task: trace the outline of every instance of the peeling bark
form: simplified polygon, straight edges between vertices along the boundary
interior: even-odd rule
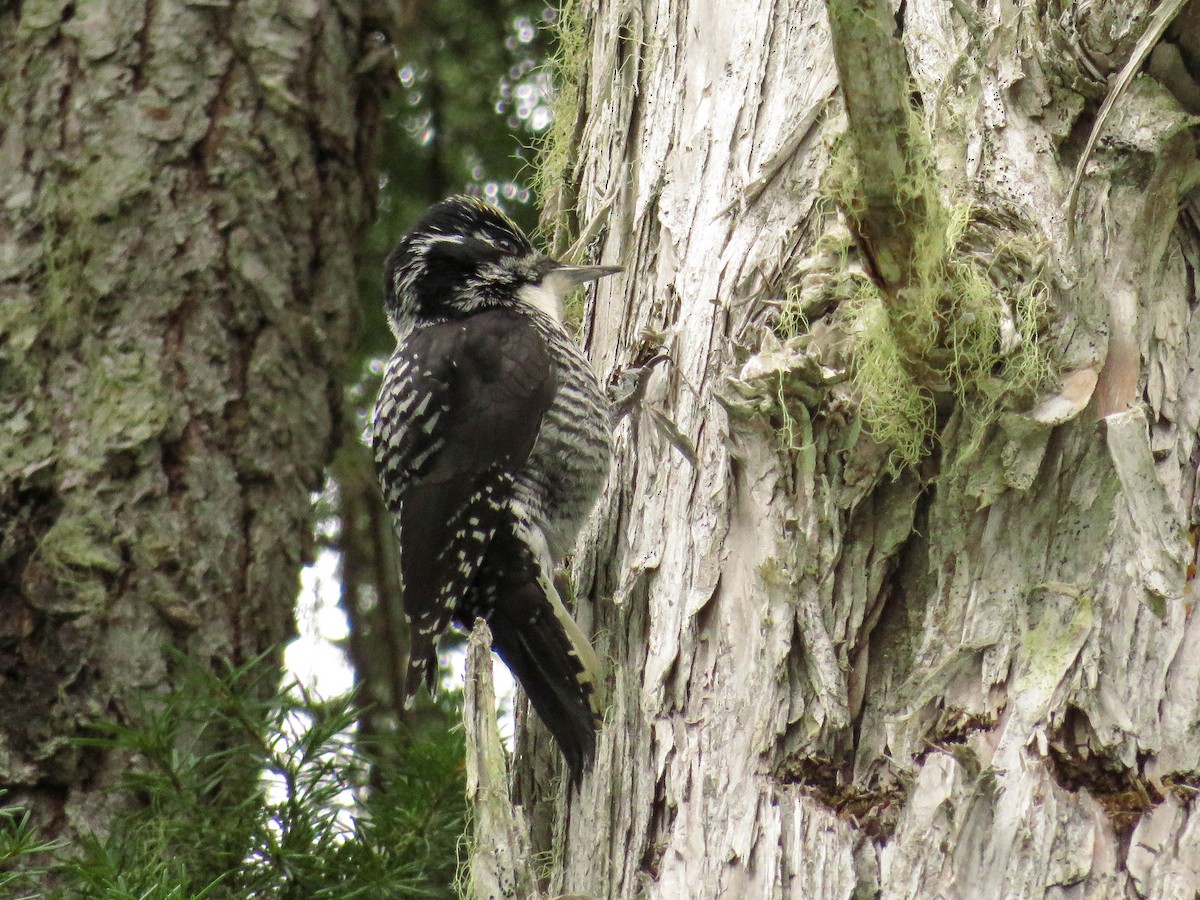
[[[529,900],[541,900],[542,895],[537,891],[526,821],[508,802],[508,772],[503,744],[496,724],[495,707],[496,700],[492,677],[492,637],[490,629],[483,620],[477,620],[468,645],[464,722],[467,742],[472,750],[467,757],[467,797],[474,810],[477,839],[470,848],[470,894],[482,897],[520,897]]]
[[[102,833],[131,799],[110,791],[130,760],[70,743],[98,718],[122,721],[129,697],[171,685],[168,645],[215,666],[244,662],[280,645],[291,632],[297,570],[311,550],[311,500],[335,438],[339,391],[334,376],[351,337],[355,245],[371,213],[376,91],[356,68],[368,48],[370,27],[356,4],[149,2],[132,6],[97,0],[35,0],[0,11],[0,781],[8,803],[28,805],[45,835],[71,838],[83,829]]]
[[[574,561],[580,619],[610,666],[602,689],[608,709],[595,768],[576,795],[564,792],[537,724],[521,726],[514,798],[528,816],[533,849],[557,862],[546,893],[610,897],[1188,897],[1196,884],[1200,636],[1193,611],[1200,423],[1196,126],[1168,84],[1140,74],[1118,98],[1087,165],[1073,218],[1065,213],[1074,170],[1114,77],[1134,53],[1154,3],[904,3],[898,32],[920,105],[941,203],[972,210],[961,244],[998,262],[1015,242],[1033,249],[988,272],[998,287],[1043,279],[1049,305],[1035,332],[1057,361],[1057,381],[981,420],[954,394],[937,399],[937,435],[922,463],[891,477],[884,448],[861,425],[853,302],[835,287],[856,264],[835,206],[822,200],[833,148],[845,128],[825,5],[801,0],[745,7],[700,0],[690,3],[580,4],[586,47],[574,183],[580,223],[608,210],[591,246],[595,259],[624,262],[630,277],[599,286],[584,327],[593,360],[606,373],[634,358],[646,333],[661,334],[672,363],[655,371],[647,396],[697,448],[693,467],[645,416],[633,415],[617,433],[617,465]],[[803,325],[786,334],[780,311],[799,306]]]

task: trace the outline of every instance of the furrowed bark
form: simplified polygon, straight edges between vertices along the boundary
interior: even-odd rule
[[[647,415],[633,414],[618,430],[616,467],[574,563],[580,619],[611,666],[603,689],[609,706],[594,771],[570,797],[536,727],[519,733],[515,797],[528,817],[534,850],[556,861],[546,892],[606,897],[1179,896],[1195,877],[1200,645],[1191,609],[1198,525],[1195,466],[1200,458],[1195,123],[1169,85],[1142,74],[1116,100],[1068,220],[1067,193],[1095,115],[1151,19],[1155,4],[991,4],[966,21],[952,4],[909,0],[898,32],[928,141],[930,182],[942,208],[961,217],[941,251],[951,273],[981,265],[988,284],[977,309],[998,315],[999,364],[941,396],[923,460],[893,475],[862,417],[867,392],[892,390],[862,379],[872,297],[829,188],[844,116],[825,4],[799,1],[746,7],[698,2],[579,6],[579,33],[587,36],[575,171],[580,223],[609,208],[591,247],[593,259],[624,262],[630,276],[600,286],[584,325],[593,360],[607,373],[637,357],[652,338],[671,353],[651,380],[645,403],[665,413],[697,450],[693,466]],[[1007,394],[983,416],[977,398],[1014,374],[1015,349],[1036,341],[1056,367],[1037,393]],[[926,321],[935,351],[953,355],[957,318]],[[1045,305],[1024,320],[1005,305],[1032,283]],[[1181,59],[1192,38],[1166,30]]]
[[[156,0],[142,4],[39,0],[7,6],[0,14],[0,780],[7,803],[29,806],[47,838],[100,833],[135,800],[111,790],[132,760],[72,743],[97,720],[124,721],[131,697],[164,690],[173,682],[168,645],[218,669],[279,647],[290,632],[297,571],[311,550],[311,500],[334,442],[340,390],[334,377],[351,338],[355,245],[372,212],[376,91],[357,69],[371,32],[361,5],[311,2],[198,4]]]

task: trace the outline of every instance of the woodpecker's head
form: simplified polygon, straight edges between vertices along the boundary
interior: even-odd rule
[[[393,330],[402,335],[419,322],[460,318],[488,308],[525,304],[560,319],[562,299],[580,284],[620,271],[620,267],[586,267],[565,265],[537,251],[515,223],[497,208],[473,197],[456,196],[431,206],[391,252],[386,265],[386,311]]]

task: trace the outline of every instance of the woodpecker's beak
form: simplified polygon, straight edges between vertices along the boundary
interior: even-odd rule
[[[606,276],[618,273],[623,271],[622,267],[616,266],[581,266],[561,265],[553,271],[553,275],[571,288],[587,283]]]

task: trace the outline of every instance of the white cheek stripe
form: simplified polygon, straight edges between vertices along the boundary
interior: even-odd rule
[[[561,323],[562,317],[561,298],[556,292],[542,284],[526,284],[518,289],[517,294],[519,300],[539,310],[556,321]]]

